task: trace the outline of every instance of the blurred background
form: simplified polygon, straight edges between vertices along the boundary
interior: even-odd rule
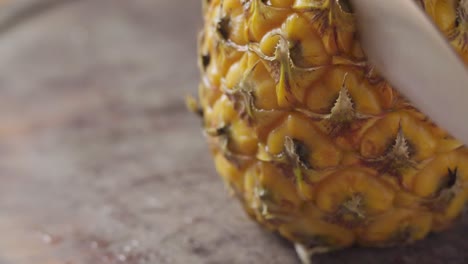
[[[0,11],[0,264],[95,264],[103,263],[154,264],[177,263],[203,264],[228,263],[243,264],[254,263],[281,264],[298,263],[294,252],[288,244],[249,221],[237,203],[229,197],[215,171],[201,132],[199,120],[185,110],[184,95],[197,93],[198,71],[196,67],[196,35],[201,26],[200,0],[2,0]],[[467,244],[460,243],[468,231],[468,222],[457,229],[407,248],[381,250],[353,249],[318,257],[316,263],[460,263],[468,258],[465,251]]]

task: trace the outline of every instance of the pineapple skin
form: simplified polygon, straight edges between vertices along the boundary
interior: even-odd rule
[[[200,105],[197,111],[203,118],[203,125],[218,172],[252,218],[267,228],[308,249],[323,248],[333,250],[356,245],[379,247],[406,244],[422,239],[429,233],[446,229],[461,215],[468,197],[468,149],[414,107],[369,64],[359,42],[352,10],[345,0],[204,0],[204,27],[199,40],[199,62],[202,78],[199,88]],[[464,61],[468,64],[468,13],[466,1],[434,0],[416,1],[438,26]],[[191,108],[196,108],[192,101]]]

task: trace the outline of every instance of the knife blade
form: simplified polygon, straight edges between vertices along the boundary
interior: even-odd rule
[[[437,124],[445,129],[464,144],[468,144],[468,72],[466,66],[445,38],[414,0],[351,0],[353,7],[356,14],[359,32],[364,50],[370,61],[383,76],[416,107],[427,115]]]

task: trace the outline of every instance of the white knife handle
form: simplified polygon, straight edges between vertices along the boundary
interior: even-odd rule
[[[352,0],[356,14],[364,49],[370,60],[388,81],[413,103],[418,108],[427,115],[436,123],[464,143],[468,145],[468,73],[464,64],[445,38],[432,22],[413,0]]]

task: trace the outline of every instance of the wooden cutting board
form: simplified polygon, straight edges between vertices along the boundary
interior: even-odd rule
[[[248,220],[237,203],[227,195],[221,182],[216,175],[201,133],[198,120],[186,112],[183,101],[184,95],[196,92],[198,71],[196,67],[196,32],[200,25],[198,1],[147,0],[19,0],[5,2],[0,12],[0,264],[63,264],[138,263],[243,264],[289,264],[298,263],[293,250],[288,244]],[[368,249],[352,249],[315,258],[318,264],[375,263],[468,264],[468,221],[464,220],[457,228],[406,248],[378,250]]]

